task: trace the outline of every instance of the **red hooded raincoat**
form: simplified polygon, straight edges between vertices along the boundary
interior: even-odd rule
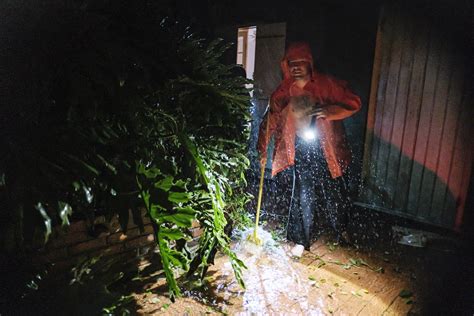
[[[347,145],[342,120],[352,115],[360,109],[361,105],[360,98],[349,89],[346,83],[327,75],[317,73],[314,69],[311,51],[307,43],[295,43],[289,46],[281,64],[284,79],[271,96],[270,103],[270,123],[268,136],[266,133],[266,125],[268,121],[268,112],[260,126],[258,145],[258,149],[261,155],[265,156],[270,137],[275,134],[275,145],[272,164],[272,176],[294,164],[295,154],[295,142],[296,128],[291,109],[288,105],[290,97],[295,96],[306,95],[310,97],[312,102],[319,103],[329,113],[325,119],[318,119],[316,123],[317,132],[330,173],[333,179],[341,176],[351,160],[350,150]],[[311,79],[302,89],[294,85],[294,79],[290,76],[288,61],[303,60],[309,62],[312,70]]]

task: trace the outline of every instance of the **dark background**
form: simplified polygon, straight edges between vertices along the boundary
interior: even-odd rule
[[[344,1],[304,1],[297,3],[278,1],[241,1],[233,0],[209,1],[164,1],[160,5],[169,17],[190,25],[193,31],[208,39],[212,39],[220,35],[222,28],[286,22],[286,43],[303,40],[309,42],[313,50],[316,68],[320,71],[348,81],[355,93],[361,97],[363,106],[359,112],[344,121],[353,153],[352,175],[350,179],[353,191],[357,191],[360,182],[371,77],[374,54],[375,38],[379,14],[383,4],[382,0]],[[71,17],[70,4],[77,5],[81,1],[8,1],[0,3],[0,132],[7,138],[23,128],[22,124],[30,117],[39,115],[33,111],[39,107],[33,106],[49,88],[45,85],[58,67],[62,57],[76,40],[61,30],[69,28],[80,28],[80,22]],[[472,6],[470,1],[464,0],[452,1],[439,0],[435,1],[416,1],[409,3],[408,8],[425,10],[427,14],[443,22],[442,26],[452,28],[462,44],[459,49],[465,49],[468,57],[472,51]],[[468,198],[465,220],[472,226],[472,193]],[[225,54],[227,63],[235,63],[235,45]],[[237,34],[224,39],[228,41],[236,41]],[[84,30],[85,37],[92,30]]]
[[[286,43],[303,40],[309,42],[312,48],[317,69],[348,81],[354,92],[362,98],[362,110],[345,121],[346,129],[354,154],[352,185],[356,190],[359,186],[363,151],[377,23],[382,1],[304,1],[298,2],[267,1],[209,0],[205,1],[173,1],[163,2],[169,16],[189,24],[194,31],[209,39],[216,37],[220,29],[227,27],[247,26],[268,23],[286,22]],[[31,110],[39,108],[34,105],[48,89],[45,84],[52,75],[61,59],[75,40],[60,30],[64,28],[80,28],[81,21],[71,20],[67,3],[75,1],[18,1],[8,0],[0,2],[0,132],[6,140],[22,128],[28,117],[39,115]],[[459,49],[465,49],[468,57],[472,51],[472,1],[457,1],[439,0],[430,2],[433,9],[426,13],[442,18],[447,25],[453,27],[465,46]],[[469,281],[473,276],[463,269],[473,261],[462,259],[458,264],[450,257],[431,267],[437,274],[440,268],[446,276],[437,287],[440,291],[453,293],[457,286],[464,281],[466,290],[473,290]],[[473,215],[472,208],[474,201],[472,190],[474,182],[472,179],[465,213],[465,232],[473,236]],[[235,45],[226,55],[226,62],[235,63]],[[359,212],[359,222],[369,222],[375,219]],[[413,1],[412,7],[425,5],[430,1]],[[269,187],[276,195],[280,194],[281,186]],[[468,299],[468,292],[463,292],[464,296],[456,300]],[[284,200],[277,207],[284,207],[288,201]],[[236,41],[237,33],[234,38],[224,40]],[[433,296],[433,302],[440,296]],[[459,276],[449,278],[450,274]],[[381,230],[382,225],[376,227]]]

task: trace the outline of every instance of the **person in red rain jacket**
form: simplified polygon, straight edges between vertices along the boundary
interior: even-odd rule
[[[312,54],[308,44],[303,42],[289,44],[281,64],[283,80],[271,96],[269,108],[260,126],[258,142],[261,164],[266,162],[267,148],[270,138],[274,136],[275,144],[272,159],[272,177],[287,168],[293,167],[294,182],[290,208],[287,234],[288,240],[304,245],[307,250],[314,235],[313,227],[315,218],[326,214],[332,227],[341,241],[347,241],[347,235],[345,231],[346,211],[348,204],[348,197],[344,190],[345,186],[343,175],[351,160],[351,152],[347,144],[342,120],[356,113],[361,107],[361,99],[349,89],[346,83],[324,74],[318,73],[314,68]],[[318,137],[310,141],[303,139],[304,129],[312,129]]]

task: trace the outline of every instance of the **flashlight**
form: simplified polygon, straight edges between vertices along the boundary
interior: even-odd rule
[[[313,116],[312,118],[311,116],[311,121],[310,126],[303,131],[303,138],[307,141],[311,141],[316,139],[317,137],[317,132],[315,128],[315,122],[316,118]]]

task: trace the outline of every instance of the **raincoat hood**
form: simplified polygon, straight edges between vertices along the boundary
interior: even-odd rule
[[[315,73],[312,54],[309,44],[305,42],[296,42],[289,45],[281,62],[281,68],[283,75],[283,79],[286,80],[291,79],[289,64],[290,61],[305,61],[309,63],[312,74],[313,77]]]

